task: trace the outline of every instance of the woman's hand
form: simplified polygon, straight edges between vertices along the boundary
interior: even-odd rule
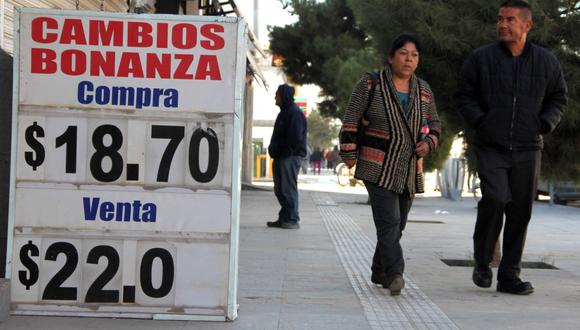
[[[415,151],[418,157],[423,157],[429,153],[430,149],[429,144],[426,142],[422,140],[422,141],[417,142]]]
[[[351,168],[355,166],[356,162],[356,160],[352,159],[354,160],[345,160],[343,161],[346,165],[348,168]]]

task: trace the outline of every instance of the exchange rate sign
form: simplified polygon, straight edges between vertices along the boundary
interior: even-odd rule
[[[237,18],[211,18],[184,16],[158,16],[21,9],[15,23],[18,39],[15,83],[18,97],[15,103],[16,138],[13,147],[15,166],[13,181],[14,202],[11,206],[13,227],[11,296],[15,314],[41,314],[155,318],[164,319],[233,319],[237,316],[236,285],[238,214],[239,210],[240,124],[242,86],[245,71],[244,22]]]

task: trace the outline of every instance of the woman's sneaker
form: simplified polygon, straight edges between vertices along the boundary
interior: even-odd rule
[[[390,277],[390,282],[389,280],[388,288],[390,291],[391,295],[398,295],[400,294],[402,289],[404,288],[405,284],[404,280],[401,274],[395,274]]]

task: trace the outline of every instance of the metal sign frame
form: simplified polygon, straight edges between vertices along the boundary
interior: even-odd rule
[[[235,67],[233,126],[231,146],[232,161],[231,168],[231,206],[228,263],[227,304],[223,315],[160,313],[94,312],[85,309],[79,312],[52,310],[48,311],[30,310],[14,310],[11,314],[26,315],[48,315],[71,316],[107,317],[150,318],[158,320],[192,320],[215,321],[231,321],[236,319],[238,310],[237,289],[239,234],[239,216],[241,188],[241,159],[243,116],[243,104],[246,63],[245,51],[247,27],[243,18],[231,17],[195,17],[195,22],[212,22],[237,23],[237,31]],[[44,14],[50,12],[65,16],[83,16],[88,14],[95,18],[101,17],[121,19],[129,17],[133,19],[146,20],[163,20],[186,21],[189,16],[159,15],[138,15],[118,13],[89,12],[65,10],[58,11],[32,8],[18,8],[14,20],[15,33],[14,44],[14,68],[11,151],[10,174],[10,188],[7,245],[6,278],[11,279],[13,270],[13,253],[16,195],[16,190],[18,139],[18,116],[20,104],[20,23],[22,14]]]

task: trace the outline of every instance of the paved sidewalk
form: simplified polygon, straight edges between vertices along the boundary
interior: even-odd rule
[[[265,222],[276,218],[278,207],[272,191],[246,190],[242,191],[239,274],[239,318],[230,323],[50,317],[10,316],[0,329],[140,329],[447,329],[579,329],[580,320],[580,208],[536,204],[528,236],[524,261],[542,261],[555,265],[559,270],[523,269],[522,277],[533,282],[537,292],[523,297],[497,293],[494,289],[480,289],[471,284],[471,268],[446,266],[440,259],[468,259],[472,256],[471,238],[475,216],[475,201],[469,197],[457,203],[436,197],[416,199],[402,243],[405,252],[407,287],[398,298],[390,296],[387,290],[371,285],[369,265],[375,240],[370,208],[366,203],[366,195],[347,189],[350,194],[323,192],[308,179],[301,183],[301,230],[266,228]]]
[[[536,203],[532,220],[529,228],[524,261],[543,261],[556,266],[560,270],[522,269],[522,278],[530,280],[537,290],[532,296],[516,296],[495,292],[495,280],[491,289],[479,289],[471,283],[471,267],[449,267],[440,259],[472,259],[472,236],[477,204],[472,198],[465,198],[459,203],[440,198],[426,198],[418,197],[415,202],[402,242],[406,261],[406,272],[429,298],[461,329],[578,329],[580,322],[580,258],[580,209],[560,206],[551,207],[546,204]],[[347,205],[349,196],[336,197],[340,204],[371,238],[375,230],[370,222],[371,216],[368,207],[359,203]]]

